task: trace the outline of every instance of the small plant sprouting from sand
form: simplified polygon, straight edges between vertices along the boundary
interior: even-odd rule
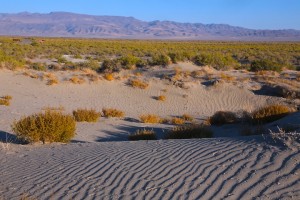
[[[141,115],[140,117],[140,121],[144,123],[148,123],[153,124],[159,123],[161,122],[161,118],[159,116],[152,114],[147,114],[145,115]]]
[[[78,109],[73,111],[73,115],[76,121],[79,122],[84,122],[82,121],[89,122],[97,122],[99,118],[101,115],[101,113],[96,111],[97,110],[91,109]]]
[[[140,129],[142,130],[137,130],[134,134],[128,135],[128,140],[136,141],[137,140],[155,140],[157,139],[154,130]]]
[[[252,119],[254,123],[265,123],[274,121],[279,119],[287,115],[291,112],[291,110],[288,106],[282,105],[272,105],[264,107],[263,107],[256,110],[251,114]]]
[[[102,109],[103,117],[111,118],[110,117],[122,118],[126,115],[125,114],[123,111],[112,108],[104,108]]]
[[[161,96],[157,96],[156,98],[158,101],[162,101],[163,102],[167,100],[165,99],[167,99],[165,95],[159,95]]]
[[[12,129],[16,134],[18,138],[24,141],[29,143],[41,141],[44,145],[47,142],[61,142],[68,143],[75,135],[76,126],[76,122],[73,117],[74,116],[69,115],[65,115],[58,111],[54,111],[46,110],[47,111],[21,118],[19,121],[15,121],[12,125]]]
[[[213,137],[213,133],[211,129],[207,126],[199,125],[187,125],[185,126],[178,126],[169,131],[165,137],[165,139],[182,139],[199,138],[209,138]]]
[[[138,79],[134,79],[129,81],[129,85],[135,88],[145,89],[148,88],[149,84],[148,83]]]
[[[0,97],[0,105],[9,106],[10,106],[10,101],[12,100],[12,96],[8,95],[5,95],[5,96]]]

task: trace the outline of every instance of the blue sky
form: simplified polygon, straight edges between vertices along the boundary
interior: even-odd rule
[[[300,0],[1,0],[0,13],[14,13],[26,11],[30,12],[47,13],[54,11],[62,11],[98,15],[106,15],[129,16],[148,21],[157,20],[169,20],[181,22],[196,22],[208,24],[211,23],[222,23],[249,28],[266,29],[287,29],[291,28],[300,30]]]

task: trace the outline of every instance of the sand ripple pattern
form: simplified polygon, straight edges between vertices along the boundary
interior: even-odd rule
[[[300,158],[299,150],[281,150],[276,147],[267,145],[258,138],[247,139],[242,138],[238,139],[217,139],[156,141],[95,143],[74,144],[40,148],[7,155],[1,154],[0,181],[0,199],[20,199],[21,194],[27,194],[38,199],[300,199],[300,166],[299,162]]]

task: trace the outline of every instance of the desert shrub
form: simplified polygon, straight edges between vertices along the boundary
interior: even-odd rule
[[[125,114],[123,111],[111,108],[104,108],[102,109],[103,117],[111,118],[109,117],[112,117],[122,118],[126,115]]]
[[[270,122],[275,121],[287,115],[291,112],[291,109],[288,107],[284,105],[272,105],[264,107],[258,109],[251,114],[253,122],[256,123],[266,123]]]
[[[4,95],[6,96],[2,96],[1,98],[7,100],[12,100],[12,96],[8,95]]]
[[[104,60],[101,66],[97,71],[98,72],[111,73],[115,72],[119,72],[122,68],[120,61],[116,59],[112,60],[111,60],[108,59]]]
[[[47,85],[55,85],[59,83],[57,78],[52,78],[47,81]]]
[[[209,123],[212,125],[221,125],[226,124],[233,123],[237,121],[237,117],[235,113],[228,111],[217,111],[214,115],[209,118]]]
[[[177,117],[173,117],[175,118],[172,118],[171,122],[173,123],[171,124],[175,124],[180,125],[185,123],[185,120],[181,118]]]
[[[193,61],[196,65],[201,66],[212,65],[214,62],[213,55],[211,54],[199,54],[201,55],[196,55],[193,59]]]
[[[137,140],[155,140],[157,139],[154,130],[140,129],[142,130],[138,130],[133,134],[128,136],[128,140],[136,141]]]
[[[149,84],[141,80],[136,79],[132,79],[131,81],[130,79],[128,84],[133,87],[135,88],[146,89],[149,85]]]
[[[252,62],[250,67],[250,71],[254,71],[254,72],[263,70],[267,70],[280,72],[282,70],[282,66],[278,63],[272,62],[274,61],[266,60],[257,60]]]
[[[222,69],[227,69],[238,66],[238,62],[231,57],[233,56],[228,55],[224,55],[220,53],[216,53],[212,54],[208,53],[204,53],[199,55],[198,55],[193,58],[193,61],[196,65],[201,66],[207,66],[205,65],[211,66],[219,70]]]
[[[152,114],[149,114],[145,115],[141,115],[140,118],[141,122],[146,123],[159,123],[161,122],[161,118],[159,116]]]
[[[46,65],[42,63],[32,63],[29,67],[34,70],[41,71],[46,71],[47,69]]]
[[[9,100],[0,98],[0,105],[9,106],[10,105],[10,101]]]
[[[183,55],[178,53],[169,53],[168,55],[171,60],[172,63],[176,64],[181,61],[184,61],[185,59]]]
[[[166,66],[170,64],[171,64],[171,58],[170,60],[169,56],[162,54],[158,55],[156,55],[152,56],[152,60],[150,64],[153,65],[157,65]]]
[[[186,121],[189,121],[190,122],[194,120],[194,119],[191,115],[187,114],[183,114],[181,118]]]
[[[27,142],[35,142],[42,141],[43,143],[48,142],[68,142],[75,136],[76,124],[75,120],[74,120],[73,116],[69,115],[65,115],[58,111],[51,111],[47,110],[47,111],[40,113],[31,115],[31,116],[24,117],[18,121],[15,121],[12,126],[13,131],[15,132],[18,138],[23,140]]]
[[[77,84],[81,84],[85,82],[85,80],[83,78],[75,76],[72,77],[68,80],[72,83]]]
[[[137,65],[137,63],[140,63],[141,62],[139,58],[136,57],[131,55],[126,55],[128,56],[124,56],[120,58],[121,65],[122,65],[124,69],[131,69]]]
[[[88,61],[81,63],[79,63],[79,68],[82,69],[87,69],[85,68],[91,69],[95,71],[99,70],[100,66],[99,62],[95,60],[88,60]]]
[[[81,122],[85,121],[88,122],[97,122],[101,114],[101,113],[98,112],[93,109],[78,109],[73,111],[73,115],[76,121]]]
[[[162,95],[158,96],[155,98],[159,101],[166,101],[166,96]]]
[[[209,138],[213,137],[213,133],[209,127],[208,126],[198,125],[188,125],[186,126],[178,126],[169,131],[165,137],[165,139],[182,139],[199,138]]]

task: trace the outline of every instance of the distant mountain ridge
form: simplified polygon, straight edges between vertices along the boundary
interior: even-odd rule
[[[15,14],[0,14],[0,35],[19,36],[63,37],[105,38],[148,39],[171,39],[194,40],[237,40],[250,41],[254,40],[259,41],[300,41],[300,30],[287,29],[283,30],[260,30],[250,29],[222,24],[181,23],[170,21],[154,21],[148,22],[139,20],[132,17],[108,16],[97,16],[64,12],[53,12],[46,14],[22,12]]]

